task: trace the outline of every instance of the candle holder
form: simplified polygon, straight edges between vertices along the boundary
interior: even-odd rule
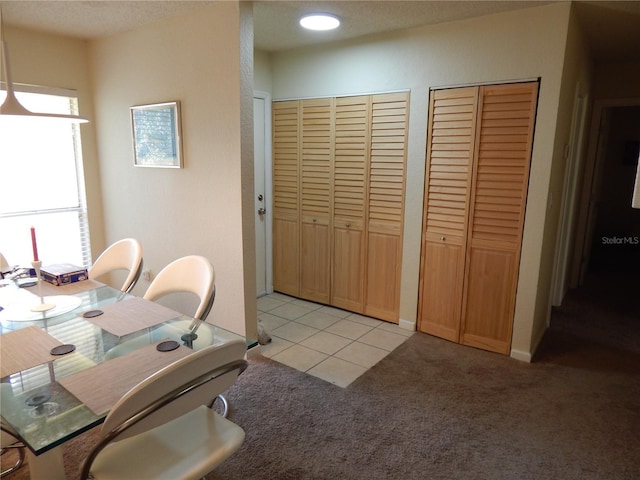
[[[41,268],[42,262],[39,260],[35,260],[31,262],[34,269],[36,273],[38,288],[38,294],[40,298],[40,303],[32,307],[30,311],[37,312],[45,312],[54,308],[57,305],[50,303],[45,303],[44,298],[42,294],[42,285]]]

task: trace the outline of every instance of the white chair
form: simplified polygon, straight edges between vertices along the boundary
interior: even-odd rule
[[[126,270],[129,272],[121,288],[122,292],[129,293],[133,288],[141,275],[143,263],[142,252],[142,246],[138,240],[131,238],[128,238],[117,241],[104,250],[88,271],[88,275],[90,279],[94,279],[111,272],[118,270]]]
[[[11,268],[6,259],[2,253],[0,253],[0,275],[10,271]],[[0,278],[2,278],[1,275]]]
[[[81,470],[81,479],[110,480],[135,479],[165,479],[169,480],[201,478],[225,460],[243,444],[245,434],[242,428],[218,414],[208,406],[209,400],[232,386],[238,376],[248,366],[244,358],[246,346],[243,341],[237,340],[218,346],[211,346],[193,353],[171,364],[152,375],[126,393],[111,410],[100,430],[100,440],[87,457]]]
[[[0,473],[0,478],[3,478],[21,467],[25,458],[25,445],[19,441],[14,432],[11,431],[9,427],[2,424],[0,424],[0,456],[5,454],[12,450],[16,450],[18,455],[15,462],[12,466],[2,470]]]
[[[172,331],[165,330],[168,336],[179,329],[189,331],[180,337],[173,340],[182,340],[187,346],[192,347],[199,337],[197,331],[201,323],[205,320],[212,308],[215,298],[215,270],[207,258],[197,255],[189,255],[175,260],[163,268],[155,277],[149,286],[143,297],[145,300],[155,301],[169,294],[182,292],[195,294],[199,299],[199,303],[193,316],[194,321],[180,320],[172,323]],[[140,338],[126,341],[114,347],[104,355],[108,359],[123,355],[142,346],[146,342],[146,338]],[[226,417],[229,409],[228,402],[222,394],[217,397],[221,404],[221,414]],[[213,341],[208,330],[199,340],[200,345],[210,345]]]
[[[202,256],[196,255],[189,255],[175,260],[163,268],[155,277],[142,298],[153,301],[171,293],[182,292],[192,293],[198,296],[200,301],[193,318],[200,321],[204,321],[211,310],[215,297],[215,271],[209,260]]]

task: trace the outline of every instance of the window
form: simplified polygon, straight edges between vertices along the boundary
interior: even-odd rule
[[[70,263],[81,266],[88,266],[91,261],[79,126],[62,120],[31,117],[0,117],[0,250],[10,265],[28,265],[32,258],[30,227],[36,227],[39,255],[44,265],[58,263]],[[43,89],[16,92],[17,98],[28,110],[53,113],[77,113],[77,100],[72,92]],[[0,103],[4,100],[5,92],[0,90]]]

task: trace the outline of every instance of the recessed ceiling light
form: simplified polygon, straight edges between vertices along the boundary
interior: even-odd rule
[[[300,20],[300,25],[304,28],[312,30],[318,30],[322,31],[327,30],[331,30],[337,28],[340,24],[340,20],[335,16],[327,14],[313,14],[304,16]]]

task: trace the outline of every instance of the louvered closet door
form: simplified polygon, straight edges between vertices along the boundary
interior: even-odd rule
[[[399,315],[400,283],[405,181],[407,117],[409,93],[372,95],[372,114],[368,202],[367,209],[366,239],[365,306],[365,314],[382,319],[397,323]]]
[[[425,183],[425,204],[423,224],[422,255],[419,315],[419,330],[453,341],[458,342],[459,338],[464,274],[467,227],[474,144],[478,87],[433,91],[430,98],[427,158],[427,171]]]
[[[273,280],[274,290],[294,296],[299,296],[299,161],[299,101],[294,101],[273,102],[272,108],[273,126]]]
[[[366,200],[368,188],[367,182],[371,100],[370,96],[337,97],[335,109],[335,146],[334,169],[334,189],[333,206],[334,210],[332,270],[332,288],[331,305],[363,314],[364,304],[364,231]]]
[[[301,151],[300,194],[301,222],[300,297],[327,304],[330,297],[330,235],[332,208],[331,203],[332,191],[333,123],[333,99],[324,99],[302,100],[301,105],[302,116],[301,133]]]
[[[533,83],[481,87],[477,126],[476,157],[467,250],[466,280],[462,319],[461,343],[506,354],[510,351],[515,300],[530,162],[537,102],[538,84]]]

